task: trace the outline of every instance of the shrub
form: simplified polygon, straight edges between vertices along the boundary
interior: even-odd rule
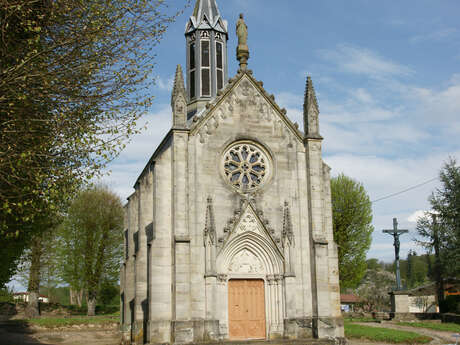
[[[457,313],[459,312],[460,304],[460,295],[450,295],[445,298],[445,300],[440,303],[440,308],[441,312],[446,313]]]
[[[3,302],[15,303],[14,302],[14,300],[12,291],[7,289],[0,289],[0,303]]]

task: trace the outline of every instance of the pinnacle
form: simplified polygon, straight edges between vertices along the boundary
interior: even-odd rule
[[[305,109],[309,110],[311,105],[312,105],[317,109],[319,109],[315,91],[312,80],[310,76],[307,76],[307,79],[305,93],[304,105]]]
[[[175,76],[173,89],[172,94],[172,99],[180,93],[183,93],[185,96],[186,90],[185,92],[185,87],[182,69],[181,64],[177,65]]]

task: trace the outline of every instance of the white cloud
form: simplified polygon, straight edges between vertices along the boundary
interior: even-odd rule
[[[459,33],[458,29],[454,28],[445,28],[441,29],[426,33],[417,35],[410,38],[410,42],[413,43],[419,43],[425,41],[438,41],[452,38],[452,36],[454,36]]]
[[[405,66],[389,60],[382,57],[378,54],[368,49],[345,44],[337,46],[335,50],[321,50],[317,52],[321,55],[320,56],[336,64],[339,68],[339,70],[355,74],[365,75],[374,78],[380,78],[390,76],[398,76],[402,75],[406,76],[413,73],[412,69]]]
[[[418,210],[414,212],[406,219],[410,222],[413,223],[417,223],[417,221],[421,218],[425,216],[426,212],[427,211],[422,210]]]
[[[168,132],[171,127],[171,111],[169,106],[158,104],[156,107],[157,111],[146,115],[142,119],[140,126],[146,125],[146,129],[140,134],[132,138],[132,140],[122,152],[119,157],[110,164],[108,168],[112,173],[108,176],[104,176],[103,181],[124,199],[128,197],[134,191],[132,187],[157,147]]]
[[[171,92],[173,88],[174,82],[174,76],[172,76],[170,77],[165,79],[161,77],[157,77],[155,83],[156,81],[156,86],[161,90]]]

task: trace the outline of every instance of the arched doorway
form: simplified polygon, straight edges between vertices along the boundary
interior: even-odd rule
[[[221,279],[217,289],[217,298],[221,307],[217,312],[218,318],[222,323],[222,330],[231,340],[252,339],[263,339],[281,335],[283,331],[284,313],[284,258],[279,248],[256,214],[251,205],[247,205],[235,227],[225,242],[217,257],[216,266],[218,275]]]

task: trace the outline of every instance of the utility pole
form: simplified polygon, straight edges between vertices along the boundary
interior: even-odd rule
[[[400,243],[399,236],[402,234],[410,232],[406,229],[398,229],[398,225],[397,218],[393,218],[393,229],[389,230],[383,230],[383,233],[387,233],[393,236],[394,238],[395,255],[396,275],[396,280],[397,286],[396,290],[399,291],[403,288],[401,286],[400,267],[399,258],[400,248]]]

